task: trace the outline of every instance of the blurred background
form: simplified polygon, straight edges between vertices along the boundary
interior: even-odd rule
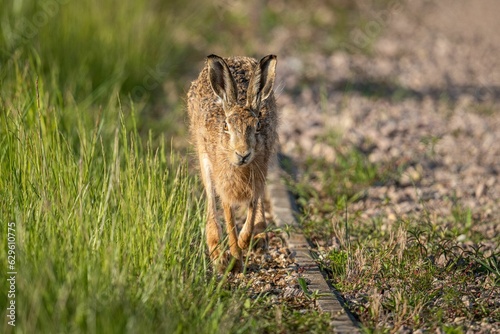
[[[496,1],[483,1],[473,4],[463,1],[456,3],[427,1],[411,5],[399,0],[348,1],[344,0],[319,0],[307,6],[299,0],[241,1],[235,0],[197,1],[128,0],[124,1],[24,0],[1,0],[0,51],[1,77],[4,86],[8,84],[13,72],[25,70],[29,75],[42,77],[45,84],[57,88],[58,93],[52,97],[63,101],[85,105],[104,104],[112,96],[120,95],[124,104],[135,103],[140,111],[140,128],[152,128],[155,133],[166,131],[175,134],[184,134],[183,115],[185,92],[203,65],[204,57],[209,54],[262,56],[274,52],[285,66],[279,66],[281,77],[278,88],[297,95],[305,86],[325,84],[322,89],[334,89],[329,83],[337,79],[325,71],[321,62],[332,61],[355,72],[350,78],[363,78],[369,70],[355,64],[344,55],[391,53],[381,62],[394,61],[380,66],[397,67],[402,54],[398,54],[398,38],[379,40],[396,18],[400,18],[399,26],[411,36],[413,30],[421,26],[437,34],[442,33],[473,41],[485,39],[499,47],[500,43],[493,33],[498,30],[498,21],[494,17]],[[395,75],[386,69],[381,85],[353,86],[364,92],[382,94],[392,89]],[[287,68],[296,74],[286,80]],[[408,17],[413,17],[419,24],[408,23]],[[474,50],[474,42],[464,45]]]
[[[54,87],[58,92],[52,98],[85,106],[107,103],[111,96],[121,95],[123,104],[135,103],[142,114],[140,127],[153,128],[155,132],[165,131],[184,135],[183,113],[184,107],[183,99],[191,81],[195,78],[208,54],[261,56],[274,52],[280,57],[300,57],[311,53],[331,53],[347,41],[350,31],[363,22],[361,5],[350,1],[318,1],[312,6],[304,6],[301,1],[257,1],[253,2],[221,0],[215,1],[166,1],[152,0],[100,1],[48,0],[44,1],[22,0],[9,1],[3,0],[0,2],[1,14],[0,52],[1,80],[5,87],[15,71],[27,71],[30,76],[40,76],[45,84]]]

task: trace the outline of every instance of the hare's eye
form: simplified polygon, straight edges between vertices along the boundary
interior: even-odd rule
[[[228,127],[227,122],[224,122],[223,128],[225,132],[228,132]]]
[[[256,127],[256,131],[257,133],[260,132],[261,128],[261,122],[259,121],[257,121]]]

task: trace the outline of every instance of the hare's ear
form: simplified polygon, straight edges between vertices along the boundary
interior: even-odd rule
[[[261,59],[259,64],[256,66],[249,83],[247,94],[247,105],[251,106],[252,109],[257,110],[260,108],[260,103],[268,98],[272,92],[275,78],[277,58],[275,55],[268,55]]]
[[[214,55],[208,56],[208,61],[209,69],[208,67],[209,77],[210,83],[213,91],[222,101],[224,110],[227,110],[231,106],[237,102],[237,93],[236,84],[233,77],[230,72],[229,68],[225,61],[221,57]]]

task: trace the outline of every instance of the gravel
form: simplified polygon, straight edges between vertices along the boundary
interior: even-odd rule
[[[472,210],[477,231],[489,238],[500,235],[500,111],[500,69],[498,55],[500,44],[491,44],[490,33],[483,25],[478,25],[476,33],[466,33],[445,22],[452,22],[450,15],[465,15],[459,10],[490,11],[484,4],[467,4],[460,0],[458,11],[450,12],[443,3],[426,2],[418,4],[408,4],[389,13],[389,22],[377,20],[381,13],[373,12],[371,21],[383,26],[384,30],[369,49],[353,40],[351,49],[360,50],[353,55],[341,50],[328,55],[312,53],[302,58],[284,56],[280,60],[279,87],[283,87],[278,100],[282,116],[280,135],[283,151],[300,162],[304,156],[322,157],[331,162],[335,161],[335,150],[320,139],[330,130],[341,132],[343,145],[355,147],[367,154],[371,162],[382,165],[390,164],[405,168],[396,183],[390,186],[375,186],[368,189],[367,198],[352,209],[363,210],[365,217],[381,214],[392,217],[400,217],[424,210],[432,212],[443,218],[450,216],[452,208],[458,205]],[[391,198],[391,206],[383,205],[385,197]],[[490,1],[491,5],[500,10],[500,3]]]

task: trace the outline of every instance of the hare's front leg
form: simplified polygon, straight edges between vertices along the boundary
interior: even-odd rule
[[[215,189],[212,182],[211,173],[211,164],[206,154],[200,152],[199,157],[200,161],[202,178],[206,193],[207,199],[207,216],[206,231],[207,243],[209,250],[211,259],[215,261],[220,258],[220,250],[219,245],[222,233],[220,226],[217,221],[216,216],[216,206]]]
[[[243,266],[242,263],[241,249],[239,248],[238,243],[237,232],[234,220],[234,214],[233,209],[230,203],[224,202],[222,204],[224,212],[224,215],[226,223],[226,230],[228,235],[229,241],[230,252],[232,258],[230,262],[234,261],[234,265],[231,270],[234,272],[240,272]]]
[[[262,194],[251,200],[249,206],[246,221],[239,235],[238,244],[242,249],[247,249],[254,235],[254,229],[256,238],[260,247],[265,247],[267,242],[265,233],[266,225],[265,216],[265,212],[263,200],[263,196]]]

